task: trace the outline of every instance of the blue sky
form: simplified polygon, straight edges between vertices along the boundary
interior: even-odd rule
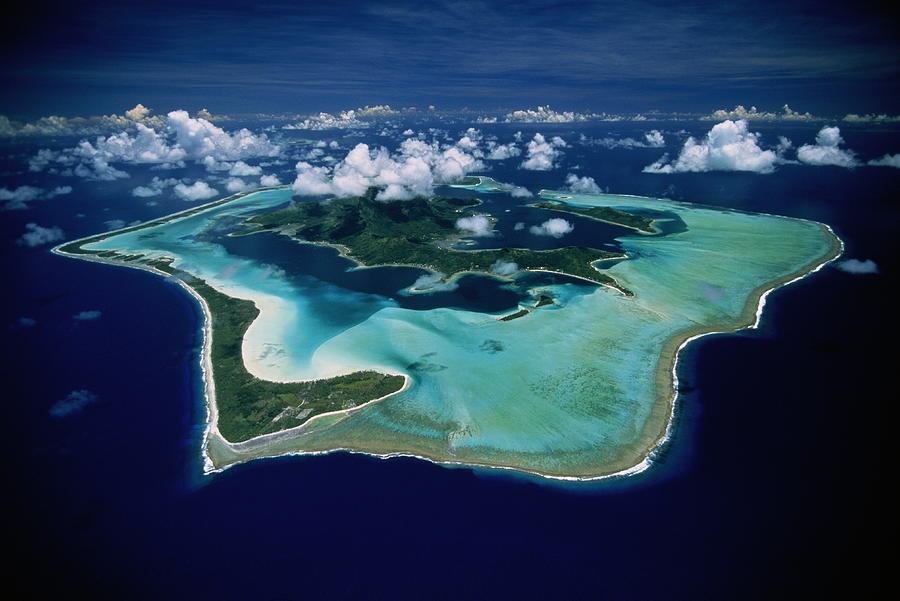
[[[183,0],[148,3],[96,2],[87,4],[37,1],[12,9],[2,26],[3,84],[0,113],[19,119],[54,114],[69,116],[116,112],[140,102],[157,110],[209,108],[212,112],[310,112],[379,104],[488,109],[550,104],[564,110],[705,112],[742,103],[776,110],[784,104],[819,115],[897,111],[899,60],[896,18],[864,4],[804,2],[783,3],[454,1],[450,2],[240,2]]]

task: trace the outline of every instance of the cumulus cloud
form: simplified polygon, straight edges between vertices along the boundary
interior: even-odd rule
[[[552,218],[537,226],[531,226],[529,230],[533,235],[547,236],[551,236],[555,238],[560,238],[574,230],[574,225],[562,218]]]
[[[239,160],[230,168],[229,175],[238,177],[255,176],[262,174],[262,168],[258,166],[251,166],[243,161]]]
[[[755,106],[751,106],[749,110],[742,105],[737,105],[733,110],[718,109],[711,114],[702,118],[706,120],[754,120],[777,121],[810,121],[818,119],[809,113],[800,113],[791,109],[786,103],[782,108],[782,113],[759,111]]]
[[[667,154],[642,170],[647,173],[703,172],[716,170],[729,171],[749,171],[759,173],[773,173],[778,156],[773,150],[764,150],[758,145],[759,135],[748,131],[748,123],[744,120],[735,121],[727,120],[712,127],[703,140],[698,141],[693,137],[688,137],[675,162],[669,162]]]
[[[64,239],[64,232],[57,226],[43,227],[35,223],[26,223],[26,232],[17,240],[17,244],[30,247],[33,247],[58,241]]]
[[[3,210],[20,210],[29,208],[27,203],[34,200],[43,200],[52,198],[56,196],[68,194],[72,192],[72,186],[60,186],[50,190],[26,185],[17,187],[16,189],[0,188],[0,201],[5,201],[3,205]]]
[[[280,186],[281,182],[276,175],[268,174],[270,175],[262,175],[260,178],[260,186],[265,187],[271,187]]]
[[[548,106],[538,106],[537,109],[516,110],[506,114],[504,121],[509,122],[544,123],[569,123],[579,121],[585,121],[591,118],[592,115],[569,112],[558,112],[552,109]]]
[[[502,145],[492,141],[487,144],[488,148],[488,152],[485,156],[486,159],[491,160],[504,160],[515,157],[520,156],[522,151],[514,142],[507,143]]]
[[[366,144],[358,144],[340,161],[332,167],[314,166],[304,160],[296,164],[297,176],[291,187],[297,195],[332,195],[338,197],[360,196],[371,186],[382,188],[377,197],[380,200],[410,199],[417,196],[429,196],[435,184],[450,183],[461,179],[470,172],[483,169],[484,165],[479,159],[456,145],[441,147],[436,141],[429,144],[416,138],[407,138],[401,144],[398,152],[392,155],[384,146],[373,150]]]
[[[414,283],[410,286],[410,290],[419,291],[427,290],[430,292],[436,292],[451,291],[458,288],[458,280],[456,279],[449,282],[444,282],[445,274],[438,272],[431,274],[425,274],[416,279]]]
[[[505,191],[515,198],[523,198],[532,197],[533,195],[527,188],[513,184],[505,183],[501,182],[497,182]]]
[[[589,176],[579,177],[575,174],[569,173],[566,178],[565,182],[567,191],[577,194],[601,194],[605,192],[598,186],[593,178]]]
[[[489,267],[491,273],[503,276],[507,276],[517,272],[519,268],[516,262],[506,261],[499,259]]]
[[[493,235],[492,230],[492,224],[489,218],[484,215],[475,215],[475,216],[459,218],[455,224],[456,228],[467,235],[473,237],[489,237]]]
[[[57,402],[50,408],[49,412],[52,417],[61,418],[79,412],[89,405],[97,402],[98,398],[96,394],[88,390],[74,390],[68,394],[65,398]]]
[[[85,118],[79,117],[69,118],[57,116],[48,116],[29,123],[22,123],[11,121],[6,117],[0,115],[0,137],[28,137],[101,135],[118,130],[133,128],[136,122],[140,122],[151,127],[160,128],[165,126],[165,116],[149,116],[150,110],[139,104],[132,109],[125,111],[124,115],[108,115]]]
[[[188,201],[193,201],[209,199],[218,194],[217,190],[210,187],[205,181],[198,180],[189,186],[181,183],[174,186],[174,191],[177,196],[183,200]]]
[[[286,125],[282,129],[293,130],[316,130],[362,128],[371,126],[370,119],[395,115],[399,113],[388,105],[377,105],[372,107],[365,107],[343,111],[335,115],[324,112],[309,117],[297,123]]]
[[[542,134],[536,133],[531,141],[528,142],[527,149],[526,160],[521,163],[520,168],[528,170],[546,171],[552,169],[556,166],[555,162],[563,153],[557,149],[566,146],[565,140],[557,136],[548,142]]]
[[[156,176],[145,186],[138,186],[132,190],[132,195],[137,197],[146,198],[160,195],[165,188],[174,186],[180,183],[177,179],[171,178],[163,179]]]
[[[835,263],[835,267],[848,273],[855,274],[874,274],[878,273],[878,268],[876,264],[873,260],[846,259]]]
[[[102,315],[102,312],[98,310],[85,310],[87,311],[82,311],[74,315],[73,319],[77,321],[91,321],[99,319]]]
[[[885,114],[867,114],[861,115],[852,113],[847,115],[842,119],[846,122],[853,123],[878,123],[883,122],[887,123],[892,122],[900,122],[900,115],[895,115],[893,116]]]
[[[162,133],[140,122],[130,123],[130,129],[107,136],[99,136],[92,142],[83,140],[73,148],[60,151],[42,149],[29,162],[30,171],[50,170],[65,175],[82,177],[94,180],[111,180],[128,177],[127,173],[111,166],[111,163],[140,164],[153,164],[161,166],[180,166],[188,158],[215,170],[221,166],[222,170],[235,169],[254,172],[258,168],[242,163],[242,159],[257,157],[272,157],[280,155],[280,147],[270,142],[265,134],[256,135],[244,128],[230,134],[204,118],[191,118],[185,110],[168,112],[165,123],[167,133]],[[237,161],[241,163],[223,165],[223,161]],[[261,171],[247,174],[256,175]]]
[[[818,133],[816,137],[816,144],[812,145],[808,144],[799,147],[797,153],[798,160],[808,165],[821,166],[830,165],[851,168],[859,165],[854,152],[840,147],[843,142],[839,128],[835,126],[825,126]]]
[[[233,193],[248,191],[256,187],[252,184],[249,184],[243,180],[236,177],[231,177],[226,182],[226,191]]]
[[[652,130],[644,135],[643,140],[639,140],[631,137],[621,138],[616,138],[608,137],[595,139],[581,134],[579,140],[580,144],[598,146],[609,149],[617,149],[622,148],[626,149],[641,148],[657,148],[665,146],[665,140],[663,134],[657,130]]]
[[[869,160],[868,165],[875,166],[888,166],[898,168],[900,168],[900,154],[896,154],[892,155],[886,153],[884,156],[878,159]]]
[[[650,147],[662,147],[665,145],[665,141],[664,137],[660,131],[656,130],[651,130],[650,132],[646,133],[644,137],[646,142],[646,145]]]

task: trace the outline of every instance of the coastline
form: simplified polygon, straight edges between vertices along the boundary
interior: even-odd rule
[[[440,465],[456,466],[502,470],[535,476],[549,480],[571,482],[595,482],[638,474],[652,467],[654,458],[671,439],[677,409],[678,391],[677,365],[681,351],[691,342],[709,335],[728,334],[758,327],[768,294],[774,291],[810,276],[841,256],[844,248],[843,242],[827,224],[800,219],[815,224],[824,231],[832,243],[830,251],[800,269],[755,288],[748,296],[739,322],[735,325],[698,326],[677,332],[663,343],[656,369],[657,400],[639,438],[642,442],[634,444],[641,449],[629,459],[610,465],[608,469],[599,472],[579,474],[552,473],[511,465],[474,461],[465,461],[435,454],[427,449],[373,451],[346,446],[322,450],[289,450],[272,454],[242,458],[224,464],[212,472],[218,472],[249,460],[290,456],[311,456],[342,452],[358,453],[383,459],[398,457],[412,457]]]
[[[316,455],[342,451],[360,453],[384,459],[395,457],[414,457],[443,465],[454,465],[507,470],[529,474],[552,480],[588,482],[637,474],[652,466],[654,457],[671,438],[678,397],[677,362],[681,350],[692,341],[709,335],[734,332],[758,327],[768,294],[775,290],[807,277],[842,255],[844,243],[827,224],[809,221],[822,229],[830,239],[832,246],[828,253],[789,274],[757,287],[748,296],[737,325],[698,326],[677,332],[663,343],[656,369],[657,399],[638,439],[643,442],[631,446],[643,449],[631,456],[631,460],[611,464],[609,470],[594,474],[575,475],[547,473],[518,466],[459,460],[432,454],[426,451],[419,455],[416,451],[396,451],[376,452],[344,447],[325,450],[288,451],[262,456],[273,457],[288,455]],[[312,429],[312,423],[325,417],[348,416],[378,401],[408,389],[412,382],[409,375],[403,373],[404,383],[400,390],[351,408],[318,414],[301,425],[236,443],[225,441],[218,429],[218,416],[211,356],[212,318],[207,302],[186,282],[176,278],[178,284],[199,302],[204,321],[200,367],[204,385],[204,398],[207,420],[202,439],[203,472],[207,474],[221,471],[231,466],[261,457],[253,454],[217,465],[209,450],[214,440],[237,455],[262,449],[273,442],[290,439]],[[170,222],[178,218],[244,197],[255,192],[245,192],[135,226],[63,243],[51,249],[54,254],[118,266],[142,269],[167,278],[171,275],[146,264],[109,259],[92,254],[64,252],[63,247],[90,240],[94,241],[125,232]],[[362,265],[358,268],[378,267]],[[284,380],[290,382],[308,380]],[[340,245],[322,244],[335,247]]]

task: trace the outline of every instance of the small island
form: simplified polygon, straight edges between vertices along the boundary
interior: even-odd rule
[[[457,227],[458,220],[484,213],[478,194],[497,194],[490,223],[503,218],[503,207],[520,203],[489,177],[471,177],[453,187],[469,190],[467,198],[439,196],[382,202],[373,188],[361,197],[296,201],[287,186],[243,193],[136,226],[64,243],[53,250],[56,254],[153,272],[183,287],[196,299],[204,317],[202,366],[208,421],[203,450],[207,472],[259,457],[350,450],[379,456],[412,455],[437,462],[510,469],[552,478],[587,480],[634,473],[646,468],[670,436],[677,395],[675,368],[681,347],[697,337],[756,325],[767,293],[810,274],[841,253],[842,243],[825,224],[641,197],[544,191],[531,207],[537,224],[544,209],[628,227],[634,233],[596,242],[616,251],[559,243],[554,249],[465,248],[468,232]],[[349,270],[424,270],[441,276],[444,290],[466,276],[494,278],[509,287],[525,286],[505,310],[488,312],[442,306],[404,307],[386,297],[354,291],[308,276],[294,277],[270,265],[267,256],[252,258],[228,254],[223,241],[284,241],[278,248],[288,257],[302,248],[328,253],[337,248]],[[535,281],[533,273],[552,272],[573,278]],[[679,226],[658,230],[655,224],[675,219]],[[443,298],[433,290],[411,290],[407,291]]]
[[[632,294],[612,278],[594,267],[594,262],[623,257],[619,254],[593,248],[570,246],[542,251],[519,248],[460,250],[455,248],[453,243],[466,235],[455,227],[458,219],[476,215],[468,209],[481,203],[477,200],[446,197],[420,198],[387,201],[375,200],[379,190],[373,187],[362,197],[296,203],[291,207],[252,217],[246,222],[266,230],[277,230],[301,241],[336,246],[361,266],[373,267],[387,265],[419,267],[443,274],[447,280],[461,274],[476,272],[491,274],[493,265],[514,263],[519,271],[543,271],[564,274],[613,288],[627,295]],[[616,215],[625,221],[641,218],[616,210]]]

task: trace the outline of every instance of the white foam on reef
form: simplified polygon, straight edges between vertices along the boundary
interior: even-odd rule
[[[221,247],[193,237],[219,215],[233,215],[278,205],[291,195],[288,190],[258,197],[252,195],[156,226],[153,238],[140,229],[107,237],[93,248],[140,250],[176,257],[176,263],[224,294],[254,302],[261,313],[244,335],[243,358],[249,373],[273,381],[296,381],[327,377],[364,369],[405,375],[404,393],[370,401],[361,407],[317,416],[311,425],[347,415],[340,428],[309,428],[309,424],[234,444],[225,442],[218,431],[214,384],[210,364],[211,321],[206,303],[181,281],[198,300],[204,314],[203,373],[208,423],[203,439],[205,473],[223,470],[216,463],[240,462],[261,455],[306,455],[345,450],[386,458],[409,455],[437,463],[519,471],[563,481],[593,481],[645,472],[671,437],[678,397],[677,363],[682,348],[701,336],[758,326],[768,293],[822,268],[826,260],[811,269],[803,267],[825,252],[821,226],[808,222],[639,197],[571,195],[576,203],[630,205],[679,213],[689,228],[685,232],[657,237],[630,235],[618,239],[630,257],[603,270],[637,295],[631,298],[602,287],[571,295],[572,284],[546,287],[564,302],[553,310],[537,310],[511,322],[499,322],[496,315],[444,308],[422,311],[403,309],[381,297],[350,292],[322,283],[308,286],[269,274],[264,265],[229,255]],[[649,441],[632,466],[602,475],[568,476],[545,472],[577,472],[579,464],[597,465],[597,446],[632,449]],[[658,386],[658,354],[679,332],[705,324],[722,324],[682,341],[672,355],[671,388],[661,398]],[[661,411],[660,402],[668,403],[658,436],[634,433]],[[382,452],[381,442],[391,436],[399,448],[422,449],[432,457],[412,452]],[[488,449],[483,460],[459,461],[453,455],[464,447],[470,459],[474,449]],[[230,459],[217,460],[208,453],[214,443],[236,454]],[[572,457],[559,470],[548,468],[554,456]],[[349,449],[340,433],[350,428],[356,449]],[[766,289],[767,285],[799,270],[802,275]],[[552,458],[530,467],[521,457]],[[316,437],[316,450],[304,449],[307,434]],[[758,299],[754,318],[747,303]]]

